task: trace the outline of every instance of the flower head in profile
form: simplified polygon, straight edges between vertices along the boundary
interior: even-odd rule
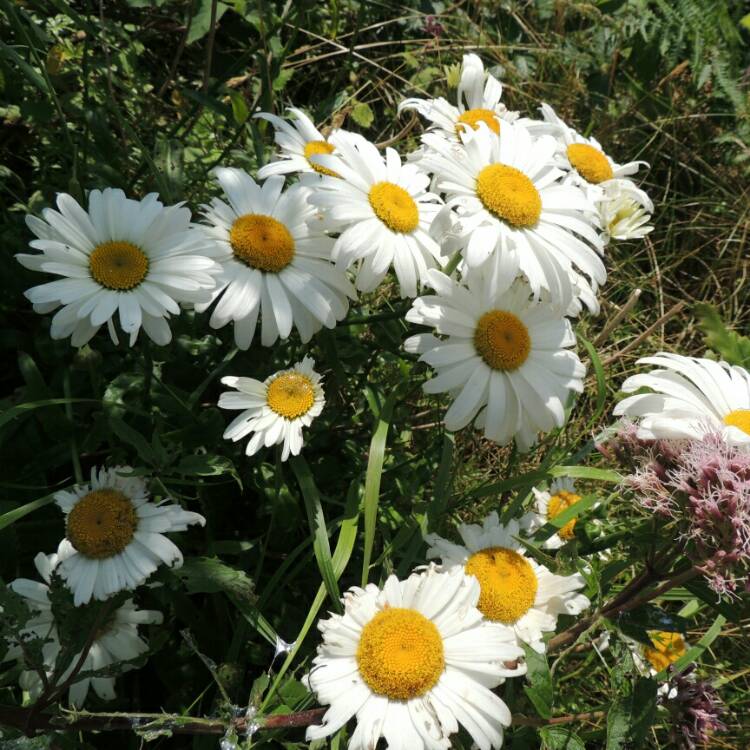
[[[290,121],[269,113],[261,112],[253,116],[266,120],[272,124],[275,130],[274,139],[280,150],[278,157],[258,170],[258,179],[263,180],[273,175],[283,175],[297,173],[309,173],[336,176],[334,172],[316,163],[311,157],[322,154],[334,154],[335,148],[328,138],[322,135],[305,112],[297,108],[291,107],[286,111],[294,118]]]
[[[358,265],[356,285],[360,291],[372,291],[379,285],[391,267],[396,271],[401,297],[414,297],[429,268],[434,268],[441,257],[440,246],[430,233],[431,226],[442,206],[439,197],[428,192],[429,176],[413,164],[402,164],[399,154],[389,147],[383,156],[374,145],[361,136],[341,131],[331,138],[340,156],[320,156],[313,159],[320,165],[337,173],[339,177],[324,176],[312,189],[309,201],[321,210],[331,231],[340,233],[333,246],[332,257],[339,267],[346,269],[354,264]]]
[[[68,702],[75,707],[82,707],[90,687],[102,700],[113,700],[115,696],[113,676],[82,676],[93,671],[102,670],[112,665],[138,658],[148,651],[148,643],[138,634],[138,625],[160,624],[163,618],[161,612],[150,610],[139,610],[130,599],[120,606],[97,632],[80,670],[81,678],[74,681],[68,692]],[[22,639],[39,638],[46,642],[42,646],[43,667],[49,681],[54,675],[57,659],[63,648],[49,598],[51,577],[58,561],[56,555],[46,555],[40,553],[33,559],[42,581],[19,578],[9,583],[9,588],[23,597],[32,615],[20,635]],[[35,699],[41,694],[43,685],[41,677],[37,671],[26,669],[19,675],[19,685]],[[5,658],[23,661],[24,651],[20,643],[11,643]],[[78,652],[57,679],[57,684],[65,683],[80,659]],[[133,669],[131,663],[121,666],[121,671]]]
[[[59,545],[57,571],[73,593],[76,607],[93,599],[103,600],[122,590],[132,590],[145,581],[162,563],[179,568],[183,559],[180,549],[164,534],[185,530],[192,524],[206,525],[204,517],[196,513],[183,510],[178,504],[152,503],[144,478],[126,475],[133,471],[129,466],[117,466],[112,468],[92,468],[90,482],[54,494],[55,501],[65,515],[66,535]]]
[[[517,662],[523,655],[508,627],[486,621],[476,607],[480,595],[478,582],[457,569],[441,573],[431,566],[425,572],[413,574],[403,581],[389,576],[381,590],[373,584],[348,590],[343,599],[344,613],[319,622],[323,638],[306,681],[321,703],[330,706],[321,725],[308,727],[308,742],[334,734],[355,716],[357,723],[349,742],[349,750],[372,750],[383,736],[388,747],[415,750],[447,750],[461,723],[481,750],[499,749],[503,742],[503,729],[511,724],[509,707],[491,691],[507,677],[525,673],[525,664],[508,668],[505,663]]]
[[[504,104],[500,101],[502,96],[502,83],[485,70],[481,59],[476,54],[470,53],[463,56],[459,80],[456,105],[452,104],[442,97],[431,99],[410,98],[400,102],[399,111],[414,110],[430,122],[430,130],[450,141],[458,142],[460,133],[467,129],[476,129],[481,121],[493,132],[499,133],[503,122],[511,122],[518,117],[518,112],[509,112]]]
[[[504,445],[514,439],[521,450],[529,450],[540,431],[547,432],[564,424],[566,402],[571,392],[582,392],[585,368],[571,348],[576,343],[572,328],[559,309],[545,301],[534,301],[529,285],[506,275],[497,257],[478,270],[470,273],[460,283],[435,270],[429,272],[428,279],[436,294],[417,298],[406,317],[408,321],[432,327],[441,338],[428,334],[419,334],[406,340],[405,349],[421,355],[420,359],[436,370],[436,376],[423,385],[426,393],[451,393],[452,402],[445,416],[446,428],[454,432],[473,422],[489,439]]]
[[[428,534],[425,539],[429,545],[428,557],[440,559],[442,569],[449,570],[457,567],[476,579],[480,586],[479,609],[487,620],[512,628],[519,642],[528,644],[537,652],[544,653],[543,633],[555,631],[558,615],[576,615],[591,605],[589,599],[579,591],[585,586],[585,581],[579,573],[567,576],[556,575],[525,554],[524,547],[518,540],[521,528],[518,521],[512,520],[506,525],[500,523],[497,513],[493,512],[480,524],[461,524],[458,529],[462,544],[455,544],[434,534]]]
[[[25,221],[37,238],[30,243],[40,254],[20,254],[15,257],[26,268],[55,275],[62,278],[30,288],[25,294],[39,314],[57,311],[52,319],[51,334],[53,339],[71,338],[72,346],[82,347],[105,323],[113,343],[118,343],[115,313],[119,318],[119,328],[127,335],[130,346],[134,344],[141,328],[156,344],[165,345],[172,339],[168,318],[180,313],[180,303],[199,303],[210,299],[220,268],[204,245],[202,235],[191,223],[190,210],[179,205],[165,207],[154,192],[141,200],[127,199],[122,190],[109,188],[90,191],[87,211],[72,196],[62,193],[57,196],[57,210],[46,208],[42,219],[29,215]]]
[[[322,327],[333,328],[348,312],[348,298],[357,296],[345,273],[331,264],[332,240],[324,233],[319,215],[308,202],[309,189],[297,183],[284,191],[284,177],[272,175],[260,186],[244,170],[233,168],[217,168],[214,175],[223,189],[228,203],[216,197],[202,210],[209,224],[204,227],[206,241],[217,254],[221,268],[212,300],[195,308],[200,312],[216,301],[209,321],[210,327],[218,329],[233,321],[235,342],[240,349],[247,349],[253,341],[260,315],[261,343],[265,347],[290,336],[293,326],[305,343]]]
[[[581,274],[601,285],[606,279],[606,270],[600,256],[604,244],[599,234],[596,208],[582,188],[565,179],[566,173],[553,161],[557,142],[547,134],[536,138],[520,123],[507,123],[500,138],[481,122],[478,129],[461,133],[461,145],[451,144],[430,132],[421,137],[428,148],[418,164],[433,173],[437,189],[445,193],[447,205],[456,211],[457,220],[452,231],[463,251],[463,258],[470,268],[477,268],[493,255],[499,255],[504,268],[514,275],[523,273],[536,297],[546,290],[554,302],[566,308],[575,292],[575,274]]]
[[[274,373],[263,382],[247,377],[223,377],[222,383],[235,389],[221,394],[219,401],[220,408],[242,411],[225,430],[223,437],[235,442],[252,433],[245,452],[248,456],[255,455],[263,446],[283,445],[282,461],[286,461],[290,454],[295,456],[300,453],[303,443],[302,433],[322,411],[325,401],[320,375],[313,369],[315,364],[312,358],[306,357],[292,368]]]

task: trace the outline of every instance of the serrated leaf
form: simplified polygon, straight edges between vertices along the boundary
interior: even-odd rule
[[[728,329],[715,307],[706,303],[697,303],[694,308],[699,321],[699,326],[704,334],[706,345],[716,352],[722,359],[732,364],[750,368],[750,337],[744,336]]]
[[[585,746],[581,738],[570,729],[562,727],[545,727],[540,730],[540,736],[543,742],[542,747],[545,750],[585,750]]]

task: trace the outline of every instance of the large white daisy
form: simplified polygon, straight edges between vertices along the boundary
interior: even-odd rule
[[[70,337],[73,346],[79,347],[88,342],[105,322],[113,342],[119,343],[113,315],[119,313],[120,328],[128,335],[130,346],[134,344],[141,327],[156,344],[165,345],[171,340],[168,316],[180,313],[180,303],[196,303],[210,299],[219,267],[204,248],[201,234],[191,223],[190,210],[180,205],[165,207],[153,192],[140,201],[126,198],[122,190],[108,188],[89,192],[88,210],[84,210],[69,194],[59,194],[57,200],[58,211],[50,208],[43,210],[43,220],[30,215],[26,217],[28,228],[38,237],[29,244],[42,254],[16,254],[17,260],[27,268],[56,275],[63,278],[30,288],[25,294],[39,314],[58,310],[52,319],[51,335],[55,340]]]
[[[116,610],[98,632],[80,670],[81,674],[103,669],[119,662],[135,659],[148,651],[148,644],[138,633],[138,625],[162,623],[163,618],[161,612],[150,610],[139,610],[130,599]],[[62,648],[49,597],[49,586],[52,573],[57,563],[57,555],[46,555],[40,552],[33,560],[43,582],[23,578],[12,581],[9,586],[13,591],[23,597],[33,614],[21,634],[22,639],[39,638],[45,640],[42,650],[44,670],[49,680],[53,676],[57,659]],[[102,676],[77,679],[69,688],[68,700],[71,705],[81,708],[91,687],[100,699],[111,700],[115,697],[114,685],[116,677]],[[24,670],[19,677],[19,686],[36,699],[42,691],[43,683],[38,671]],[[11,644],[5,658],[23,661],[23,648],[19,643]],[[58,678],[56,685],[65,682],[80,659],[80,652],[72,658],[69,665]],[[123,665],[122,671],[133,669],[133,665]]]
[[[536,139],[519,123],[506,124],[500,138],[480,122],[479,128],[461,133],[462,145],[451,144],[437,135],[428,133],[421,137],[429,148],[418,163],[435,174],[437,189],[446,193],[447,205],[454,207],[459,215],[454,229],[464,248],[464,258],[470,267],[477,268],[493,254],[500,254],[503,265],[511,273],[523,272],[536,295],[547,289],[554,300],[567,305],[575,292],[570,270],[584,274],[600,285],[606,280],[606,270],[599,255],[604,244],[597,230],[596,209],[581,188],[565,180],[566,173],[554,164],[554,155],[557,145],[554,138],[544,135]]]
[[[75,606],[87,603],[92,597],[101,601],[122,590],[132,590],[142,583],[163,563],[175,567],[181,566],[183,558],[179,548],[166,537],[166,533],[185,530],[192,524],[206,525],[204,517],[196,513],[183,510],[178,504],[152,503],[144,478],[124,475],[133,471],[129,466],[118,466],[111,468],[92,469],[90,482],[55,494],[55,501],[65,514],[66,536],[58,546],[59,573],[73,593]]]
[[[544,653],[543,633],[555,631],[558,616],[562,614],[576,615],[590,606],[590,600],[579,591],[585,586],[585,581],[579,573],[567,576],[556,575],[526,555],[523,547],[517,539],[521,531],[518,521],[512,520],[506,525],[500,524],[497,513],[493,512],[480,524],[461,524],[458,530],[464,544],[455,544],[432,533],[424,537],[430,546],[428,557],[439,558],[443,569],[452,570],[457,567],[468,575],[475,577],[480,585],[479,609],[488,620],[505,625],[513,629],[519,642],[527,643],[537,652]]]
[[[575,336],[569,323],[554,305],[533,299],[528,284],[520,279],[514,282],[504,275],[496,257],[478,271],[470,272],[461,283],[433,269],[427,279],[437,294],[416,298],[405,318],[411,322],[432,327],[439,334],[448,338],[439,339],[431,334],[418,334],[405,341],[405,348],[435,369],[438,374],[423,385],[426,393],[451,393],[453,401],[445,416],[446,429],[459,430],[473,421],[488,439],[504,444],[514,438],[519,448],[524,451],[534,444],[538,431],[546,432],[565,423],[565,404],[571,391],[582,392],[585,368],[571,347],[575,345]]]
[[[723,362],[662,352],[639,360],[638,364],[656,365],[657,369],[629,377],[622,385],[621,391],[634,394],[619,402],[614,409],[614,415],[627,417],[637,422],[639,438],[645,439],[688,439],[699,438],[708,433],[721,433],[728,443],[750,448],[750,374],[746,369]],[[649,389],[647,393],[636,393],[641,389]]]
[[[340,177],[323,176],[310,194],[310,202],[324,212],[328,228],[340,234],[333,247],[332,257],[339,267],[346,268],[359,262],[356,284],[361,291],[372,291],[378,286],[392,265],[397,276],[402,297],[414,297],[429,268],[436,267],[438,259],[442,260],[440,246],[430,233],[431,225],[441,208],[440,197],[428,192],[429,178],[416,164],[402,164],[398,153],[389,147],[383,157],[374,145],[361,136],[341,131],[330,139],[341,155],[313,157],[314,161],[337,173]]]
[[[457,95],[457,104],[453,105],[442,97],[431,99],[408,98],[400,103],[398,111],[415,110],[433,124],[429,128],[450,141],[458,141],[459,132],[468,128],[476,129],[479,122],[484,122],[490,130],[496,133],[500,132],[502,121],[514,121],[518,116],[518,112],[509,112],[501,101],[502,93],[502,84],[484,68],[482,61],[476,54],[470,53],[463,56]]]
[[[308,202],[309,189],[297,183],[283,192],[284,177],[271,176],[260,186],[244,170],[233,168],[217,168],[213,173],[224,191],[229,204],[217,197],[202,210],[210,225],[204,227],[208,242],[218,254],[222,269],[210,302],[195,307],[200,312],[218,298],[210,319],[211,328],[220,328],[233,320],[235,341],[239,348],[247,350],[252,342],[260,313],[262,346],[271,346],[279,337],[286,340],[295,326],[303,342],[307,342],[322,326],[333,328],[348,312],[348,298],[357,295],[343,272],[330,262],[333,241],[324,233],[319,216]]]
[[[311,160],[311,156],[323,154],[331,154],[335,152],[334,146],[315,126],[308,116],[300,109],[291,107],[287,110],[294,118],[291,123],[273,114],[262,112],[256,113],[254,117],[264,119],[271,123],[275,130],[274,140],[280,149],[280,153],[276,159],[258,170],[258,178],[263,180],[270,176],[301,172],[306,173],[315,173],[336,176],[333,172]]]
[[[509,628],[485,621],[476,608],[480,586],[458,569],[439,574],[432,565],[425,572],[413,574],[404,581],[389,576],[381,591],[375,584],[349,590],[344,597],[345,612],[318,623],[323,637],[307,681],[321,703],[330,706],[321,724],[307,729],[307,741],[331,735],[355,716],[357,724],[349,742],[349,750],[373,750],[382,736],[391,750],[446,750],[451,746],[450,737],[462,724],[481,750],[502,747],[503,729],[512,722],[508,706],[491,691],[507,677],[525,673],[525,664],[510,668],[504,665],[519,660],[523,653]]]
[[[249,457],[263,448],[283,443],[282,461],[286,461],[289,455],[298,455],[303,445],[302,430],[310,426],[314,418],[321,414],[325,402],[320,376],[314,369],[314,359],[306,357],[292,368],[275,373],[262,382],[251,378],[230,376],[222,378],[222,383],[237,390],[221,393],[218,404],[223,409],[243,410],[241,414],[232,421],[222,436],[235,442],[254,432],[248,443],[245,452]]]

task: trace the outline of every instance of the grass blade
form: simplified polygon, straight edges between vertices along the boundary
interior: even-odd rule
[[[49,504],[53,501],[55,493],[51,493],[5,513],[0,518],[0,531],[6,528],[22,518],[36,510]]]

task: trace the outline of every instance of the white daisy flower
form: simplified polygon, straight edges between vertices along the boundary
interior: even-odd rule
[[[138,625],[162,623],[163,618],[161,612],[150,610],[139,610],[130,599],[116,610],[99,631],[81,667],[80,674],[103,669],[117,663],[137,658],[148,651],[148,644],[138,633]],[[47,641],[42,648],[43,667],[49,680],[53,677],[56,661],[62,649],[49,597],[49,585],[52,572],[57,564],[57,555],[46,555],[40,553],[33,559],[43,582],[27,579],[15,579],[8,587],[24,598],[29,609],[34,613],[21,634],[24,638],[40,638]],[[72,684],[68,693],[68,702],[77,708],[82,706],[91,687],[100,699],[107,700],[115,699],[114,677],[83,677]],[[19,675],[19,685],[35,699],[41,694],[43,685],[40,675],[36,671],[26,670]],[[80,659],[79,652],[59,677],[57,684],[65,682]],[[23,650],[19,644],[12,644],[5,658],[23,660]],[[133,665],[123,665],[122,671],[133,669]]]
[[[655,677],[685,655],[690,647],[681,633],[666,631],[648,631],[647,634],[651,642],[650,646],[627,637],[623,638],[630,649],[636,667],[641,674],[645,676]],[[669,680],[659,683],[657,693],[671,698]]]
[[[442,258],[439,244],[430,234],[431,225],[442,207],[439,197],[427,191],[431,179],[414,164],[402,164],[398,152],[388,147],[384,158],[374,145],[361,136],[341,131],[331,138],[341,156],[315,156],[315,162],[339,174],[340,178],[323,176],[310,194],[310,202],[324,212],[328,229],[341,233],[334,243],[332,258],[343,269],[359,262],[356,284],[360,291],[372,291],[379,285],[392,265],[397,276],[402,297],[414,297],[429,268],[435,267]]]
[[[263,447],[283,444],[282,461],[288,460],[289,455],[298,455],[303,445],[302,430],[310,426],[312,422],[322,411],[325,401],[320,376],[314,369],[314,359],[306,357],[292,368],[274,373],[263,382],[247,377],[223,377],[221,383],[238,390],[221,393],[218,404],[220,408],[242,410],[241,414],[232,421],[223,434],[224,438],[236,442],[254,432],[246,447],[246,455],[252,456]]]
[[[434,534],[428,534],[425,538],[430,547],[426,556],[440,559],[442,568],[450,570],[457,567],[477,579],[480,585],[479,609],[488,620],[505,625],[513,629],[519,642],[527,643],[538,653],[544,653],[543,633],[555,631],[558,615],[577,615],[591,605],[589,599],[579,592],[585,585],[585,581],[579,573],[567,576],[556,575],[525,554],[523,546],[517,540],[521,531],[519,521],[513,520],[504,526],[500,524],[497,513],[493,512],[480,524],[462,524],[457,528],[464,544],[454,544]]]
[[[605,234],[605,239],[626,240],[639,239],[644,237],[655,228],[649,224],[653,210],[653,205],[649,197],[641,190],[636,187],[629,180],[613,180],[601,186],[599,193],[595,198],[595,202],[599,211],[600,221]]]
[[[509,112],[500,100],[502,96],[502,84],[485,69],[481,60],[476,54],[471,53],[463,56],[457,95],[457,105],[452,104],[442,97],[427,100],[416,98],[409,98],[400,103],[397,111],[415,110],[432,123],[430,130],[451,141],[457,142],[461,131],[468,129],[476,129],[479,122],[484,122],[489,129],[496,133],[500,132],[501,122],[515,120],[518,116],[518,112]]]
[[[750,448],[750,373],[743,368],[723,362],[662,352],[639,360],[638,364],[655,365],[658,369],[629,377],[620,388],[623,392],[636,394],[619,401],[614,410],[615,415],[628,417],[638,423],[638,436],[643,439],[695,439],[710,433],[720,433],[729,444]],[[636,393],[643,388],[649,389],[649,393]]]
[[[535,443],[538,431],[546,432],[565,423],[565,403],[571,392],[582,392],[585,368],[574,351],[569,350],[576,342],[571,326],[556,307],[544,301],[533,301],[528,284],[519,279],[514,284],[504,275],[496,257],[482,269],[468,274],[460,283],[435,270],[429,272],[429,283],[437,294],[416,298],[405,318],[411,322],[432,327],[446,339],[439,339],[430,334],[419,334],[406,340],[405,347],[437,371],[437,375],[422,386],[427,393],[450,393],[454,399],[444,418],[447,430],[459,430],[473,421],[488,439],[505,445],[513,438],[522,451]]]
[[[539,522],[532,525],[529,531],[534,532],[582,499],[576,492],[573,480],[569,478],[559,478],[552,482],[548,490],[539,490],[535,487],[531,489],[535,497],[535,511]],[[577,519],[573,518],[565,524],[541,545],[547,549],[558,549],[576,536],[574,531]]]
[[[217,252],[222,268],[212,298],[208,303],[196,306],[197,311],[205,310],[214,300],[219,299],[210,318],[211,328],[220,328],[233,320],[236,345],[243,350],[249,348],[255,333],[259,312],[261,316],[261,344],[270,347],[278,338],[287,339],[294,325],[305,343],[323,326],[333,328],[348,312],[348,297],[355,298],[355,291],[343,272],[330,263],[333,242],[324,232],[317,212],[308,204],[309,188],[296,184],[283,191],[284,177],[272,175],[260,187],[244,170],[233,168],[216,168],[213,173],[230,203],[216,198],[202,210],[210,225],[205,227],[206,237]]]
[[[507,677],[525,673],[525,663],[510,669],[504,664],[519,660],[523,654],[509,629],[484,620],[476,608],[480,587],[458,569],[440,574],[433,566],[402,581],[391,575],[380,590],[375,584],[350,589],[343,598],[345,612],[318,623],[324,637],[307,680],[321,703],[330,706],[321,725],[307,728],[307,741],[317,740],[335,733],[356,715],[357,725],[349,740],[348,750],[372,750],[382,736],[391,750],[446,750],[451,747],[450,737],[462,724],[482,750],[502,747],[503,729],[511,724],[511,714],[505,703],[491,691]]]
[[[63,278],[30,288],[25,294],[39,314],[57,310],[52,320],[51,335],[53,339],[71,338],[72,345],[78,347],[88,342],[105,322],[114,344],[119,343],[113,316],[119,312],[120,327],[128,336],[131,347],[135,342],[141,327],[156,344],[165,345],[172,339],[168,322],[169,314],[180,314],[180,303],[195,303],[209,299],[219,267],[202,248],[202,235],[191,223],[191,212],[181,204],[165,207],[154,192],[139,201],[127,198],[121,189],[108,188],[89,192],[89,210],[84,210],[70,195],[62,193],[57,196],[58,211],[48,208],[43,211],[43,220],[29,214],[26,218],[27,226],[38,238],[29,244],[42,254],[17,254],[16,259],[27,268],[57,275]]]
[[[461,133],[462,146],[458,147],[429,132],[421,137],[430,148],[418,163],[435,174],[437,189],[446,193],[448,205],[457,209],[458,219],[454,229],[462,243],[464,259],[471,268],[478,267],[494,254],[499,254],[508,273],[525,275],[535,295],[547,289],[554,300],[566,306],[574,292],[570,271],[581,272],[600,285],[606,280],[606,271],[599,254],[603,249],[603,242],[597,231],[596,209],[581,188],[565,180],[566,173],[554,165],[555,139],[546,135],[534,139],[523,125],[513,123],[503,127],[502,138],[495,135],[481,122],[478,129]]]
[[[152,503],[144,478],[123,476],[133,470],[127,465],[110,468],[92,468],[90,482],[55,494],[54,499],[65,515],[66,537],[58,546],[59,573],[73,593],[76,607],[93,599],[102,600],[122,590],[132,590],[142,583],[163,563],[173,567],[180,567],[183,559],[179,548],[163,534],[183,530],[193,524],[205,525],[205,518],[197,513],[186,511],[176,504]]]
[[[331,154],[335,152],[334,146],[315,126],[308,116],[300,109],[290,107],[287,111],[295,118],[291,123],[273,114],[262,112],[255,114],[254,117],[264,119],[271,123],[275,130],[274,140],[281,150],[277,159],[265,165],[258,170],[258,178],[264,180],[271,175],[283,175],[300,172],[305,173],[316,173],[336,177],[336,173],[312,161],[310,157],[322,154]]]

